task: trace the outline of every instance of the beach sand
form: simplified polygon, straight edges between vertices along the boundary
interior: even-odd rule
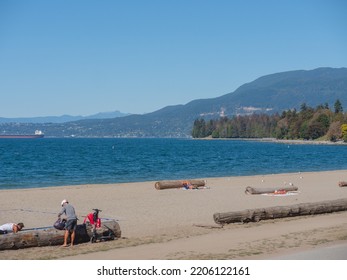
[[[191,190],[174,189],[158,190],[154,187],[155,182],[151,182],[53,187],[33,189],[0,190],[0,223],[13,222],[23,222],[26,228],[44,227],[53,225],[60,210],[60,202],[66,198],[74,205],[81,224],[86,216],[94,208],[102,209],[101,217],[117,219],[122,231],[122,238],[106,242],[78,244],[71,248],[63,248],[56,246],[0,251],[0,259],[98,259],[102,260],[125,259],[133,260],[166,259],[263,259],[280,258],[281,255],[324,246],[347,243],[347,211],[337,213],[269,220],[244,224],[228,224],[221,228],[213,221],[213,214],[219,212],[227,212],[258,208],[347,198],[347,188],[337,186],[339,181],[347,181],[347,170],[340,171],[316,172],[213,178],[200,178],[206,181],[207,189]],[[244,189],[248,186],[280,189],[291,184],[299,188],[298,194],[285,196],[246,195]]]

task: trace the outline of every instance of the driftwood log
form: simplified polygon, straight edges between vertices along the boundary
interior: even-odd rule
[[[159,181],[155,183],[155,188],[159,190],[169,189],[176,188],[181,188],[183,187],[185,182],[187,182],[191,184],[195,188],[197,188],[205,186],[205,181],[203,180],[181,180],[183,181],[175,180],[167,180],[163,181]]]
[[[297,204],[289,206],[280,206],[264,208],[251,209],[240,211],[231,212],[223,213],[215,213],[213,216],[214,220],[217,224],[238,223],[257,222],[261,220],[281,218],[291,217],[296,216],[311,215],[329,213],[347,210],[347,199],[340,199],[336,200],[311,203],[305,203]]]
[[[285,187],[273,188],[256,188],[248,186],[245,191],[246,194],[261,194],[270,193],[274,193],[277,191],[287,191],[285,192],[292,191],[298,191],[298,187],[294,186]]]
[[[64,241],[64,236],[65,230],[58,230],[53,227],[44,227],[46,228],[31,229],[20,231],[16,233],[11,233],[0,235],[0,250],[13,249],[19,249],[33,247],[37,247],[58,245],[62,245]],[[121,237],[121,232],[119,224],[114,220],[106,220],[102,222],[101,227],[97,229],[97,235],[102,236],[108,236],[111,232],[117,238]],[[89,242],[93,234],[92,231],[92,226],[88,224],[79,224],[77,226],[75,238],[75,244]]]
[[[339,182],[339,187],[347,187],[347,182],[343,181]]]

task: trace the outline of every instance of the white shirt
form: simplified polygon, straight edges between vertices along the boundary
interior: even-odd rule
[[[4,224],[0,226],[0,230],[9,232],[13,232],[13,226],[16,224],[12,223],[7,223],[5,224]]]

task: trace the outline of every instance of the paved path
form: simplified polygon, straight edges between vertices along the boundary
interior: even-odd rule
[[[317,248],[301,252],[284,255],[279,256],[272,259],[283,260],[347,260],[347,244],[337,244],[339,245],[334,245],[327,247],[325,247]]]

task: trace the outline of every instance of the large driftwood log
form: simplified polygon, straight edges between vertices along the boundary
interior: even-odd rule
[[[327,201],[311,203],[305,203],[297,204],[289,206],[282,206],[263,208],[251,209],[240,211],[231,212],[223,213],[215,213],[213,216],[215,222],[219,224],[236,223],[257,222],[261,220],[281,218],[291,217],[295,216],[312,215],[318,214],[329,213],[347,210],[347,199],[339,199],[337,200]]]
[[[31,229],[20,231],[16,233],[12,233],[0,235],[0,250],[13,249],[19,249],[33,247],[49,246],[58,245],[62,245],[64,240],[64,236],[65,230],[58,230],[53,227],[45,227],[47,228]],[[110,233],[115,235],[116,239],[117,238],[121,237],[121,232],[119,224],[114,220],[106,220],[102,222],[101,227],[97,229],[97,236],[108,236]],[[75,244],[89,242],[93,234],[92,231],[92,226],[88,224],[79,224],[77,226],[75,238]]]
[[[164,181],[159,181],[155,183],[155,188],[159,190],[177,188],[181,188],[183,187],[185,182],[187,182],[194,186],[196,188],[202,187],[205,186],[205,181],[203,180],[181,180],[183,181],[175,180],[166,180]]]
[[[347,182],[343,181],[340,181],[339,183],[339,187],[347,187]]]
[[[246,194],[261,194],[270,193],[274,193],[277,191],[287,191],[285,192],[292,191],[297,191],[298,189],[298,187],[294,186],[285,187],[273,188],[256,188],[248,186],[245,191]]]

